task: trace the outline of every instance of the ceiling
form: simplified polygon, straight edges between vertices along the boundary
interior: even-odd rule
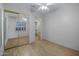
[[[48,3],[5,3],[4,6],[6,9],[10,9],[8,8],[12,9],[16,9],[16,11],[17,11],[23,12],[23,10],[25,14],[26,11],[31,13],[36,17],[43,17],[49,13],[53,11],[57,8],[58,4],[54,3],[51,4],[47,6],[49,8],[48,12],[47,10],[42,11],[44,10],[38,10],[38,8],[42,5],[46,5]],[[21,10],[22,11],[20,11],[20,10]]]
[[[54,11],[56,11],[59,6],[58,2],[57,4],[55,3],[53,3],[47,6],[49,9],[50,10],[38,10],[40,6],[42,5],[46,5],[48,3],[31,3],[29,4],[25,4],[29,6],[29,9],[33,14],[34,15],[37,17],[43,17],[50,13]],[[40,4],[41,4],[41,5],[40,5]]]

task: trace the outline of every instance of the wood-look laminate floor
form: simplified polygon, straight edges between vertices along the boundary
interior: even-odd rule
[[[48,42],[50,41],[43,40],[39,40],[35,39],[37,40],[33,43],[31,44],[22,45],[24,46],[17,47],[10,49],[4,51],[4,56],[79,56],[79,51],[77,51],[67,48],[64,47],[56,44],[54,43]]]

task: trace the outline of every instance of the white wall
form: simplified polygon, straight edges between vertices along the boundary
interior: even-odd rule
[[[49,41],[62,45],[66,47],[74,49],[79,51],[79,4],[59,4],[59,8],[56,8],[58,9],[53,11],[45,17],[43,24],[43,34],[44,38],[48,40]]]
[[[0,49],[2,45],[2,10],[0,10]]]
[[[3,41],[4,43],[3,36],[3,29],[2,31],[3,27],[3,5],[4,4],[0,3],[0,56],[3,55],[4,48],[4,44]]]

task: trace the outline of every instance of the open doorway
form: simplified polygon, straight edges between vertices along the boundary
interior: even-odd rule
[[[35,19],[35,32],[36,40],[41,40],[41,19],[37,19],[36,21]]]

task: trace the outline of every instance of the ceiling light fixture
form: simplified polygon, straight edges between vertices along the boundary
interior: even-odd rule
[[[49,8],[47,6],[43,5],[44,6],[40,6],[39,9],[40,10],[49,10]]]
[[[37,5],[41,6],[37,9],[40,10],[45,11],[49,11],[49,7],[50,5],[54,5],[56,3],[38,3]]]

